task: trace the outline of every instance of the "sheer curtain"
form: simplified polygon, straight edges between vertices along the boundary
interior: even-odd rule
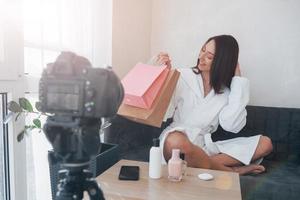
[[[4,1],[2,0],[0,0],[0,62],[1,64],[4,60],[4,36],[3,32],[4,22],[4,16],[5,18],[4,13],[5,13],[4,8]]]
[[[35,76],[39,76],[44,66],[49,62],[53,61],[60,51],[72,51],[86,57],[92,62],[95,67],[100,67],[106,64],[111,64],[111,48],[112,14],[112,0],[24,0],[24,25],[25,59],[25,72]]]
[[[61,51],[72,51],[89,59],[94,67],[101,67],[105,65],[111,65],[112,15],[112,0],[23,0],[24,32],[24,63],[27,87],[27,97],[33,100],[37,100],[38,86],[38,81],[42,71],[46,64],[54,61]],[[49,172],[47,157],[47,151],[52,147],[48,143],[43,134],[33,132],[30,137],[27,137],[28,175],[28,199],[51,199]]]

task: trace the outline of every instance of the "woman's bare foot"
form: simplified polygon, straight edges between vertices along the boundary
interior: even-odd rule
[[[259,174],[265,171],[265,167],[261,165],[253,164],[248,165],[239,167],[233,167],[233,170],[241,175],[252,174]]]

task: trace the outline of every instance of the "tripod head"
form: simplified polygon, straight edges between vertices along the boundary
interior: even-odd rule
[[[61,177],[56,198],[59,200],[75,200],[83,198],[83,192],[87,191],[92,199],[104,199],[102,192],[95,181],[92,179],[92,175],[88,170],[89,165],[91,158],[99,153],[101,145],[99,133],[101,126],[101,118],[113,117],[116,113],[123,99],[124,91],[119,78],[109,69],[92,68],[90,62],[85,58],[70,52],[62,52],[54,63],[48,64],[41,77],[39,86],[39,97],[41,105],[41,111],[53,114],[47,120],[44,126],[44,132],[47,138],[53,147],[55,157],[60,161],[62,170],[60,172]]]

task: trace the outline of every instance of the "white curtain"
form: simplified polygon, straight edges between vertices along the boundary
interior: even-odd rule
[[[60,51],[72,51],[89,59],[92,63],[94,67],[101,67],[105,65],[111,65],[111,48],[112,14],[112,0],[24,0],[24,26],[25,58],[25,72],[38,77],[43,67],[49,62],[53,62]]]
[[[30,93],[26,97],[33,101],[37,100],[38,86],[38,81],[42,71],[46,64],[54,61],[61,51],[72,51],[89,59],[94,67],[101,67],[105,65],[111,65],[112,11],[112,0],[23,0],[24,32],[24,64],[26,76],[26,91]],[[49,171],[47,159],[47,152],[51,147],[43,134],[32,132],[30,137],[27,138],[27,167],[28,199],[51,199]],[[29,115],[26,120],[31,120]]]
[[[2,26],[3,28],[2,16],[1,16],[0,17],[0,62],[1,64],[4,60],[4,41],[3,30]],[[1,12],[0,10],[0,16],[1,14]],[[1,7],[1,3],[0,5]]]
[[[3,29],[4,25],[4,1],[2,0],[0,0],[0,65],[4,60],[4,33],[3,35],[4,27]]]

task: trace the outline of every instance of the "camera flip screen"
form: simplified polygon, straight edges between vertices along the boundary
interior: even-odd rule
[[[79,111],[80,105],[80,97],[81,99],[80,92],[80,86],[75,84],[69,84],[59,85],[53,84],[55,85],[49,85],[47,89],[48,89],[47,98],[47,107],[52,109],[53,110],[64,111],[68,112],[69,111]]]

